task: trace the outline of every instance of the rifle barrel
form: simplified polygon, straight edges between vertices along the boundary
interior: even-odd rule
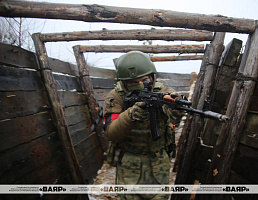
[[[230,118],[225,115],[222,115],[222,114],[210,111],[203,111],[195,109],[191,107],[187,107],[181,106],[178,108],[186,111],[190,113],[193,113],[198,114],[203,117],[216,119],[223,122],[227,122],[229,119]]]

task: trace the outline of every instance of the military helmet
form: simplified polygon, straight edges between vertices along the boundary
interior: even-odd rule
[[[142,77],[151,74],[156,74],[157,72],[155,66],[147,54],[144,53],[139,51],[132,51],[125,54],[118,58],[115,62],[116,67],[117,79],[122,81],[134,79]]]

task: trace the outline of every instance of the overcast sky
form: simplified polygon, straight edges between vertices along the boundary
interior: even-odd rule
[[[127,7],[149,9],[160,9],[192,13],[207,14],[218,14],[230,17],[253,19],[258,19],[258,0],[155,0],[150,1],[144,0],[75,0],[71,1],[65,0],[44,0],[44,2],[70,3],[77,4],[97,4],[110,6]],[[89,31],[100,30],[104,28],[110,30],[133,29],[140,29],[161,28],[157,27],[144,25],[121,24],[113,23],[92,23],[67,20],[49,20],[37,19],[38,23],[44,23],[44,26],[38,26],[38,30],[33,30],[36,32],[40,31],[43,33],[66,32],[81,31]],[[144,41],[78,41],[74,42],[56,42],[46,43],[48,56],[73,63],[75,64],[75,59],[73,53],[72,46],[80,44],[78,45],[126,45],[124,44],[133,45],[142,45]],[[154,62],[158,71],[162,72],[185,73],[198,72],[202,61],[175,61],[173,62]],[[123,54],[117,53],[84,53],[88,63],[98,67],[114,69],[113,59]],[[234,37],[243,40],[243,44],[245,44],[247,36],[246,34],[240,34],[226,33],[225,45],[229,43]],[[188,44],[203,44],[200,42],[176,42],[154,41],[153,44],[165,45]],[[206,45],[208,42],[204,42]]]

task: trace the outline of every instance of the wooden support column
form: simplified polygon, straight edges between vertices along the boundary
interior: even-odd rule
[[[223,125],[218,139],[214,151],[213,158],[212,162],[217,162],[214,166],[218,173],[215,177],[214,183],[221,184],[226,184],[230,173],[233,160],[239,141],[241,134],[245,124],[245,120],[248,110],[251,99],[257,82],[258,72],[258,29],[253,33],[253,34],[249,36],[244,54],[241,63],[238,74],[232,93],[227,110],[227,114],[231,119],[229,123]],[[212,199],[223,199],[223,195],[214,195]]]
[[[193,119],[193,115],[189,115],[188,113],[187,117],[186,122],[185,124],[177,146],[178,146],[176,160],[174,166],[173,171],[176,172],[178,171],[178,167],[182,165],[181,164],[184,154],[187,142],[191,128],[192,121]],[[199,73],[198,74],[195,85],[194,90],[192,97],[192,104],[193,108],[196,108],[198,101],[202,88],[203,81],[206,69],[206,60],[208,59],[209,49],[210,45],[206,45],[206,47],[202,62]]]
[[[223,53],[220,61],[219,68],[211,96],[210,101],[210,105],[211,105],[210,109],[215,112],[225,114],[228,100],[229,100],[233,86],[233,80],[234,82],[239,67],[239,63],[237,66],[237,60],[239,56],[242,45],[242,41],[234,38],[226,47]],[[222,124],[218,121],[213,119],[205,119],[205,128],[202,134],[201,138],[204,144],[210,146],[214,146],[216,142],[217,135],[219,132]],[[212,174],[210,171],[210,177]]]
[[[202,110],[204,105],[204,100],[208,100],[210,93],[216,73],[220,58],[222,52],[224,48],[223,44],[225,35],[225,33],[216,33],[214,39],[209,48],[209,56],[206,62],[207,66],[206,67],[205,75],[203,83],[203,88],[196,108]],[[190,127],[191,128],[187,142],[184,155],[182,159],[181,164],[178,168],[178,171],[175,184],[184,184],[189,183],[189,180],[191,172],[191,167],[193,166],[194,160],[195,151],[198,144],[198,139],[203,123],[203,119],[198,116],[194,116],[193,121]],[[180,195],[173,195],[172,198],[179,199],[181,198]]]
[[[91,83],[89,72],[87,68],[85,59],[83,54],[80,50],[80,46],[78,45],[73,47],[74,55],[75,55],[77,64],[79,69],[79,73],[83,86],[83,88],[87,97],[88,102],[92,120],[94,122],[98,117],[98,111],[99,107],[96,101],[94,96],[93,87]]]
[[[226,17],[221,15],[208,15],[192,13],[188,13],[165,10],[157,9],[147,9],[131,8],[107,6],[94,4],[92,5],[80,4],[82,5],[74,4],[48,3],[25,1],[15,1],[10,0],[6,1],[0,1],[0,15],[6,17],[20,17],[39,18],[58,19],[77,20],[89,22],[106,22],[150,25],[164,27],[175,27],[206,30],[217,32],[251,33],[255,30],[256,24],[255,20]]]
[[[80,46],[78,45],[73,47],[74,54],[76,58],[76,60],[79,70],[80,79],[88,102],[89,110],[93,124],[95,127],[98,134],[97,136],[100,142],[100,146],[101,146],[103,153],[107,148],[107,139],[104,139],[106,138],[102,136],[103,131],[103,127],[102,118],[100,121],[99,114],[100,108],[95,98],[93,88],[90,77],[85,58],[84,57],[83,52],[80,51]],[[93,130],[88,130],[91,131],[95,131]],[[97,122],[96,124],[94,123]]]
[[[84,183],[80,167],[71,139],[68,127],[66,121],[63,109],[61,105],[60,100],[58,95],[55,81],[50,66],[49,66],[47,54],[44,43],[41,42],[39,38],[39,33],[37,33],[32,35],[33,40],[35,45],[36,53],[38,58],[39,64],[40,69],[46,89],[51,106],[53,115],[53,120],[57,129],[57,132],[63,148],[64,154],[68,164],[70,172],[71,177],[74,184],[82,184]],[[88,199],[87,194],[83,199]]]
[[[176,41],[178,40],[182,41],[186,40],[191,41],[212,41],[213,37],[213,32],[201,30],[197,30],[175,29],[155,29],[153,28],[151,29],[121,30],[110,30],[104,29],[100,31],[92,31],[70,32],[56,33],[40,34],[40,38],[42,42],[48,42],[67,41],[90,40],[153,40]]]
[[[94,46],[80,46],[80,51],[83,52],[122,52],[137,51],[141,51],[145,53],[194,53],[204,53],[204,45],[96,45]]]

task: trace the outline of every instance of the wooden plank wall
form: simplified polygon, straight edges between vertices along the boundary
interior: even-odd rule
[[[230,178],[230,183],[235,183],[239,182],[239,179],[247,183],[258,184],[258,172],[257,174],[258,168],[258,136],[257,132],[258,126],[258,103],[257,105],[258,99],[258,86],[256,82],[256,87],[252,97],[251,103],[249,109],[246,120],[246,125],[241,135],[240,141],[235,156],[232,167],[232,172]]]
[[[41,79],[34,53],[10,45],[0,44],[0,131],[0,157],[1,161],[0,168],[0,183],[4,184],[19,183],[28,183],[35,184],[44,183],[48,184],[59,183],[72,183],[69,175],[69,171],[66,165],[61,145],[51,118],[51,109],[44,86]],[[58,90],[59,95],[64,111],[75,150],[86,182],[90,183],[96,175],[103,162],[103,153],[100,147],[97,135],[88,133],[92,123],[90,119],[86,98],[82,92],[82,88],[79,80],[77,66],[57,60],[49,58],[49,62],[52,69]]]
[[[65,165],[60,143],[56,133],[56,128],[51,118],[51,110],[46,91],[42,82],[40,74],[34,53],[10,45],[0,44],[0,110],[0,127],[1,131],[0,138],[0,158],[2,158],[1,167],[1,183],[53,183],[56,181],[61,182],[63,177],[69,177],[68,171],[64,166],[60,171],[60,166]],[[103,162],[103,153],[100,147],[97,135],[89,133],[92,123],[90,119],[86,97],[83,93],[81,84],[78,77],[79,75],[77,66],[55,59],[48,58],[57,87],[60,100],[62,104],[74,147],[85,179],[88,183],[92,181]],[[101,69],[95,68],[88,66],[96,97],[101,107],[106,96],[116,82],[115,75],[115,70]],[[158,73],[157,76],[159,80],[179,91],[187,95],[191,84],[196,78],[195,74],[186,74]],[[48,176],[42,175],[43,170],[50,170],[47,166],[51,165],[51,171]],[[16,168],[20,169],[12,173]]]
[[[42,82],[40,74],[34,53],[10,45],[0,44],[0,110],[0,128],[1,130],[0,139],[1,179],[1,183],[52,183],[56,182],[70,183],[69,171],[66,167],[60,143],[56,133],[56,128],[51,118],[51,110],[46,91]],[[77,66],[58,60],[49,58],[49,63],[52,68],[62,106],[64,110],[65,115],[73,143],[84,177],[87,182],[91,182],[96,175],[98,169],[101,168],[103,161],[103,153],[100,147],[97,135],[88,133],[92,124],[90,118],[86,98],[82,91],[82,87],[78,77],[78,71]],[[107,94],[113,87],[116,82],[115,77],[115,71],[106,69],[98,69],[89,66],[89,69],[96,97],[100,105],[103,106],[103,102]],[[196,75],[184,74],[158,73],[157,76],[159,80],[181,92],[187,95],[190,86],[196,77]],[[48,173],[47,177],[44,173]]]
[[[54,60],[50,59],[50,65],[53,71],[56,82],[59,95],[69,129],[77,157],[78,157],[79,163],[82,169],[82,174],[84,178],[86,183],[92,183],[93,179],[97,175],[97,171],[101,168],[104,159],[102,150],[99,144],[98,137],[96,133],[90,133],[90,129],[92,125],[92,123],[86,98],[85,94],[83,93],[82,86],[79,80],[78,74],[78,70],[77,66],[58,60]],[[63,73],[67,75],[59,74],[59,73]],[[54,74],[57,72],[58,74]]]
[[[0,184],[37,184],[72,183],[63,153],[62,148],[56,133],[56,128],[52,122],[49,103],[43,83],[42,84],[40,73],[37,69],[37,65],[34,54],[22,49],[8,45],[0,44],[0,135]],[[25,195],[20,199],[35,199],[39,195]],[[6,199],[16,199],[15,195],[10,195],[3,197]],[[67,199],[64,195],[54,198],[58,199],[62,198]],[[50,195],[48,199],[53,198]]]
[[[228,183],[237,184],[257,184],[258,182],[258,142],[257,130],[258,126],[258,108],[257,104],[258,100],[258,86],[257,85],[253,94],[246,120],[246,124],[241,136],[234,159]],[[235,39],[232,41],[239,43],[240,47],[235,45],[227,54],[227,61],[220,66],[220,76],[217,76],[215,87],[212,89],[217,92],[213,103],[212,111],[224,113],[228,103],[234,83],[237,77],[237,73],[241,60],[241,56],[239,52],[243,43],[241,43]],[[198,180],[202,183],[210,179],[206,179],[212,157],[213,151],[221,126],[214,120],[207,119],[201,137],[201,141],[195,156],[196,162],[195,171],[193,172],[192,181]],[[243,197],[234,197],[237,199],[249,199],[249,196],[244,198]],[[216,171],[213,171],[213,176],[216,176]]]

